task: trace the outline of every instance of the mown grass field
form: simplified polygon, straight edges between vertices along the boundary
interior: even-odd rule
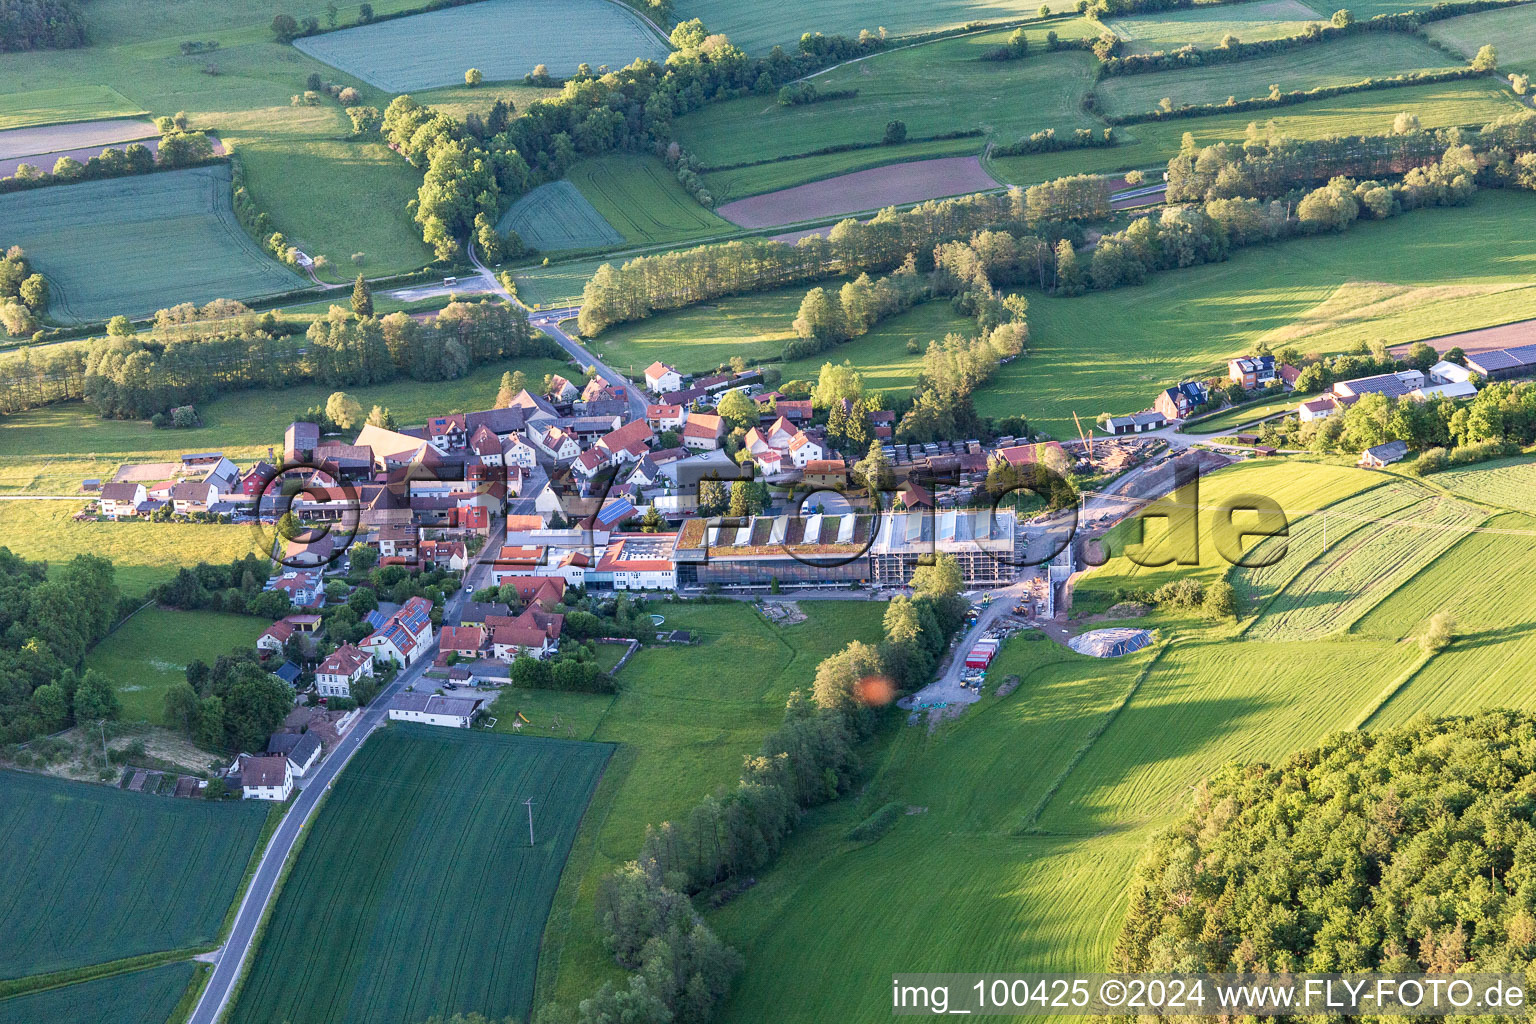
[[[611,746],[396,723],[370,739],[335,784],[276,904],[268,931],[249,969],[249,978],[230,1016],[231,1022],[419,1022],[432,1015],[471,1011],[520,1019],[529,1012],[540,939],[550,903],[587,804],[612,750]],[[525,800],[533,799],[535,846],[529,847]]]
[[[128,117],[143,114],[144,110],[110,87],[101,85],[77,85],[58,88],[20,91],[0,96],[0,130],[117,117]]]
[[[1494,44],[1498,54],[1501,70],[1529,73],[1536,68],[1536,10],[1528,6],[1516,6],[1510,8],[1457,17],[1429,24],[1424,28],[1430,38],[1471,59],[1484,44]]]
[[[830,146],[880,142],[888,120],[901,119],[913,140],[974,128],[983,130],[984,137],[949,140],[935,150],[932,142],[832,154],[792,161],[789,167],[774,164],[717,173],[706,180],[729,182],[729,191],[718,198],[734,198],[825,176],[855,158],[864,166],[911,159],[919,155],[979,153],[988,139],[1006,143],[1049,127],[1061,132],[1097,124],[1079,105],[1094,82],[1094,58],[1080,51],[1045,52],[1043,39],[1049,29],[1068,39],[1093,33],[1085,18],[1067,18],[1042,23],[1027,30],[1036,52],[1023,61],[993,62],[980,60],[978,55],[1005,42],[1007,31],[974,34],[879,54],[810,78],[818,92],[858,90],[857,96],[788,107],[779,105],[774,96],[751,96],[706,107],[677,121],[678,138],[707,166],[723,168],[733,164],[807,154]]]
[[[1255,2],[1232,5],[1208,5],[1192,9],[1167,12],[1154,12],[1110,19],[1107,26],[1124,41],[1128,52],[1141,53],[1172,50],[1188,43],[1202,48],[1216,45],[1228,34],[1236,35],[1243,42],[1254,42],[1300,34],[1307,26],[1320,20],[1315,11],[1296,0],[1262,0]]]
[[[189,960],[122,975],[62,987],[0,1000],[0,1024],[165,1024],[192,979],[195,965]]]
[[[0,772],[0,833],[8,838],[0,847],[0,915],[8,924],[0,936],[0,978],[17,978],[209,943],[216,938],[266,816],[266,807],[155,797],[31,774]]]
[[[1270,109],[1137,124],[1118,129],[1123,141],[1117,147],[988,159],[988,169],[1003,182],[1027,184],[1076,173],[1105,172],[1135,167],[1157,169],[1179,151],[1183,135],[1190,132],[1203,147],[1219,141],[1241,142],[1250,123],[1263,128],[1271,119],[1286,136],[1307,139],[1336,135],[1389,133],[1396,114],[1407,110],[1416,114],[1424,126],[1480,125],[1520,109],[1508,87],[1490,79],[1474,79],[1445,83],[1367,91]]]
[[[1253,423],[1257,420],[1285,411],[1294,411],[1296,401],[1283,399],[1270,402],[1254,402],[1230,409],[1193,425],[1186,425],[1185,432],[1192,434],[1210,435],[1221,434]]]
[[[547,266],[537,265],[518,269],[513,275],[518,297],[530,306],[549,308],[579,304],[586,283],[603,263],[612,261],[610,257],[596,257],[591,259],[563,262]]]
[[[629,244],[644,245],[687,240],[737,230],[734,226],[703,207],[684,190],[674,175],[659,158],[642,154],[617,153],[600,158],[581,162],[569,169],[568,178],[607,223],[613,226]]]
[[[710,31],[726,33],[735,44],[752,54],[764,54],[776,44],[790,50],[806,30],[855,36],[862,30],[875,31],[882,26],[893,36],[963,26],[973,22],[1004,21],[1035,17],[1041,5],[1027,0],[940,0],[924,3],[917,0],[896,0],[874,9],[859,0],[828,0],[819,4],[803,0],[775,5],[745,5],[727,0],[689,0],[676,8],[675,19],[701,18]],[[1066,0],[1049,0],[1047,5],[1057,14],[1072,10],[1074,5]]]
[[[621,67],[639,58],[663,59],[669,50],[664,42],[637,15],[620,5],[596,0],[489,0],[462,9],[454,8],[299,39],[293,44],[300,50],[377,88],[395,93],[462,83],[466,68],[478,67],[489,81],[520,79],[538,64],[546,64],[554,76],[573,75],[580,63]]]
[[[211,665],[218,656],[250,647],[268,624],[258,617],[203,611],[181,611],[155,607],[142,609],[90,651],[86,664],[111,682],[122,704],[121,720],[164,724],[164,694],[172,686],[185,680],[186,663],[198,658]]]
[[[799,287],[735,297],[609,328],[589,343],[594,353],[621,372],[638,371],[659,358],[687,373],[708,371],[739,355],[751,360],[777,357],[794,334],[791,326],[808,288]],[[785,379],[814,378],[824,362],[852,361],[864,373],[867,386],[898,389],[911,388],[929,342],[952,332],[974,334],[974,322],[956,314],[946,301],[933,301],[878,324],[867,335],[817,354],[786,363],[774,363]],[[918,353],[907,352],[908,341],[918,342]]]
[[[1272,83],[1285,92],[1351,83],[1364,79],[1453,66],[1453,59],[1417,37],[1394,33],[1374,33],[1354,36],[1257,59],[1137,75],[1112,76],[1101,80],[1095,89],[1100,110],[1110,115],[1129,115],[1156,109],[1165,97],[1176,107],[1194,104],[1223,103],[1229,96],[1241,100],[1266,96]]]
[[[203,303],[217,297],[257,297],[299,288],[304,281],[262,251],[235,220],[230,201],[229,169],[221,164],[206,167],[33,190],[0,196],[0,223],[4,223],[8,244],[20,245],[50,284],[50,316],[65,323],[104,319],[117,314],[140,315],[184,301]]]
[[[42,111],[35,119],[48,122],[143,112],[159,115],[188,110],[194,127],[216,129],[243,161],[251,194],[293,245],[326,257],[349,279],[352,253],[363,252],[369,274],[408,270],[425,265],[431,255],[405,207],[420,185],[420,176],[377,140],[353,140],[344,110],[328,96],[317,106],[291,106],[291,96],[303,92],[309,72],[362,90],[364,103],[384,108],[391,97],[273,40],[270,10],[196,0],[168,5],[141,0],[103,0],[92,4],[89,26],[93,44],[85,48],[9,54],[0,71],[0,120],[21,109]],[[188,39],[219,41],[215,54],[182,56],[178,45]],[[372,7],[381,15],[415,4],[417,0],[377,0]],[[338,4],[341,25],[357,20],[358,3]],[[42,83],[49,83],[60,97],[27,98]],[[205,73],[210,63],[216,66],[216,76]]]
[[[757,752],[763,737],[779,725],[789,691],[809,688],[817,663],[852,640],[877,641],[886,604],[856,601],[799,602],[808,621],[785,627],[772,625],[750,605],[734,602],[713,605],[659,604],[668,628],[692,630],[696,645],[643,648],[619,674],[622,690],[617,696],[586,696],[506,691],[495,709],[501,729],[508,726],[512,706],[524,709],[538,733],[619,743],[583,827],[551,915],[540,963],[540,996],[570,1002],[589,996],[604,981],[621,975],[601,946],[592,911],[598,882],[613,866],[636,855],[647,825],[686,814],[697,801],[720,786],[735,785],[743,756]],[[555,712],[561,715],[561,727],[550,730]]]
[[[1476,501],[1512,510],[1536,514],[1536,463],[1528,456],[1517,456],[1435,474],[1427,479],[1432,486],[1442,487]]]
[[[1387,222],[1358,225],[1345,235],[1296,240],[1239,252],[1225,263],[1152,276],[1146,285],[1066,299],[1030,294],[1030,354],[1004,367],[975,398],[983,415],[1027,415],[1032,424],[1063,437],[1073,432],[1072,414],[1126,413],[1148,408],[1158,388],[1180,379],[1220,372],[1228,358],[1263,340],[1276,348],[1294,343],[1306,351],[1341,351],[1360,341],[1404,342],[1536,315],[1536,292],[1529,279],[1536,257],[1520,225],[1536,210],[1531,196],[1513,192],[1485,192],[1457,211],[1420,211]]]
[[[624,238],[592,205],[571,182],[562,180],[541,185],[516,200],[497,222],[497,231],[515,231],[526,244],[543,251],[552,251],[612,247],[622,243]]]

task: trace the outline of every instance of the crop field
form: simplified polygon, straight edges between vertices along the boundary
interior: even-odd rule
[[[294,46],[313,57],[384,91],[397,93],[461,83],[466,68],[478,67],[489,81],[519,79],[543,63],[558,77],[573,74],[579,64],[624,66],[639,58],[663,59],[669,48],[639,17],[621,5],[597,0],[487,0],[465,7],[447,9],[295,40]]]
[[[1446,488],[1475,501],[1512,510],[1536,514],[1536,463],[1530,456],[1517,456],[1435,474],[1428,478],[1434,485]]]
[[[1110,19],[1107,26],[1126,43],[1128,52],[1144,53],[1173,50],[1188,43],[1200,47],[1213,47],[1228,34],[1236,35],[1242,42],[1254,42],[1300,34],[1307,26],[1320,20],[1316,12],[1297,0],[1261,0],[1257,2],[1229,5],[1219,5],[1169,12],[1157,12]]]
[[[1276,84],[1284,92],[1353,83],[1369,77],[1383,77],[1454,65],[1446,54],[1418,38],[1398,33],[1376,33],[1354,36],[1251,60],[1143,74],[1106,77],[1095,88],[1100,110],[1117,117],[1156,109],[1163,98],[1170,98],[1175,107],[1192,104],[1222,103],[1229,97],[1244,100],[1268,95],[1270,84]]]
[[[703,796],[738,779],[742,757],[758,750],[763,737],[779,725],[789,691],[809,688],[817,663],[852,640],[877,641],[886,604],[872,601],[800,601],[808,621],[789,626],[775,626],[749,605],[733,602],[716,605],[658,604],[669,628],[691,630],[697,643],[691,647],[644,647],[619,674],[623,688],[617,696],[581,695],[591,711],[560,703],[561,737],[573,726],[576,737],[619,743],[581,834],[550,918],[540,969],[540,994],[567,1001],[584,998],[619,971],[601,947],[592,916],[597,883],[608,870],[637,853],[646,826],[683,815]],[[552,717],[543,693],[514,692],[498,709],[514,699],[542,732]]]
[[[139,116],[144,113],[142,108],[110,87],[102,85],[77,85],[68,87],[0,93],[0,129],[12,129],[30,126],[40,126],[107,118]]]
[[[0,160],[86,147],[101,147],[129,141],[157,137],[157,130],[152,122],[139,118],[117,118],[57,125],[0,130]]]
[[[7,244],[20,244],[51,285],[50,316],[65,322],[104,319],[116,314],[141,315],[182,301],[205,302],[218,297],[246,298],[286,291],[303,285],[302,279],[262,252],[235,220],[230,203],[229,169],[221,164],[205,167],[47,188],[0,196],[0,222],[6,225]]]
[[[1453,498],[1428,497],[1396,510],[1358,511],[1347,501],[1314,518],[1335,518],[1334,527],[1343,526],[1348,535],[1330,538],[1329,548],[1287,581],[1283,589],[1266,606],[1247,634],[1255,639],[1298,640],[1317,638],[1346,628],[1418,572],[1467,535],[1467,530],[1484,520],[1485,512]],[[1375,499],[1400,489],[1395,487],[1367,491],[1366,499]],[[1380,516],[1388,522],[1372,522]]]
[[[612,748],[606,745],[395,723],[365,743],[323,807],[272,912],[271,922],[230,1019],[235,1022],[299,1021],[415,1024],[435,1014],[473,1011],[522,1020],[530,1010],[541,933],[575,833]],[[535,846],[528,846],[525,799],[533,799]]]
[[[1433,40],[1469,58],[1473,57],[1482,45],[1492,43],[1496,45],[1501,69],[1529,73],[1536,68],[1536,10],[1529,6],[1516,6],[1503,10],[1495,10],[1433,22],[1425,27],[1426,34]]]
[[[215,940],[266,816],[266,807],[156,797],[29,774],[0,772],[0,871],[0,917],[8,923],[0,938],[0,978],[16,978],[208,943]]]
[[[698,204],[681,186],[674,175],[659,158],[644,154],[615,153],[601,158],[579,162],[569,170],[568,177],[604,221],[618,231],[624,240],[636,246],[685,240],[732,231],[735,227]]]
[[[780,5],[746,5],[727,0],[689,0],[676,8],[675,19],[701,18],[710,31],[726,33],[735,44],[751,54],[765,54],[776,44],[790,51],[805,30],[814,30],[829,34],[856,36],[862,30],[874,31],[882,26],[893,36],[962,26],[977,22],[1004,21],[1035,17],[1041,5],[1025,0],[938,0],[924,3],[917,0],[894,0],[875,9],[860,0],[827,0],[823,4],[802,0]],[[1055,14],[1071,11],[1074,5],[1066,0],[1049,0],[1048,5]]]
[[[144,608],[96,646],[87,657],[87,667],[102,673],[112,684],[122,704],[121,721],[163,724],[164,693],[172,686],[185,680],[186,663],[197,658],[211,665],[218,656],[251,646],[268,623],[257,617],[205,611],[183,611],[157,608]],[[175,644],[167,644],[167,637],[177,638]]]
[[[1030,356],[1003,367],[976,397],[978,413],[994,416],[1026,414],[1034,425],[1063,437],[1073,431],[1071,414],[1126,413],[1146,408],[1158,389],[1173,381],[1218,373],[1228,357],[1264,340],[1278,347],[1301,331],[1306,351],[1335,352],[1377,338],[1403,342],[1536,315],[1536,292],[1524,270],[1530,245],[1518,225],[1536,209],[1532,196],[1488,191],[1455,212],[1423,211],[1382,223],[1358,225],[1346,235],[1304,239],[1238,252],[1225,263],[1149,277],[1147,285],[1069,298],[1030,295]],[[1358,314],[1331,304],[1325,322],[1313,312],[1346,289]],[[1367,267],[1369,289],[1340,285],[1358,278]],[[1140,325],[1133,335],[1123,329],[1127,322]]]
[[[195,965],[189,960],[135,972],[61,987],[0,1000],[0,1024],[165,1024],[192,979]]]
[[[512,229],[529,245],[537,249],[549,251],[611,247],[623,243],[625,237],[611,226],[571,182],[562,180],[538,186],[514,202],[498,221],[497,230],[504,232]]]
[[[825,176],[831,157],[889,162],[912,159],[917,140],[966,129],[980,129],[985,136],[943,141],[943,153],[979,154],[988,139],[1006,143],[1049,127],[1061,132],[1098,124],[1081,110],[1081,99],[1093,86],[1095,61],[1082,51],[1043,52],[1043,27],[1029,31],[1037,51],[1023,61],[993,62],[979,60],[980,53],[1005,41],[1006,31],[970,35],[876,55],[816,76],[810,80],[819,92],[858,90],[856,96],[785,107],[770,96],[751,96],[709,106],[677,120],[678,137],[706,166],[724,168],[741,163],[801,156],[830,146],[880,142],[888,120],[902,119],[913,142],[905,146],[887,146],[792,161],[787,169],[775,164],[729,171],[730,191],[720,196],[734,198],[765,190],[753,187],[755,176],[792,174],[800,182]],[[1089,22],[1076,18],[1045,23],[1065,37],[1090,34]]]
[[[1489,519],[1483,531],[1468,536],[1378,607],[1355,627],[1358,633],[1389,638],[1417,636],[1427,619],[1443,610],[1456,618],[1455,640],[1426,663],[1386,702],[1370,725],[1399,724],[1419,714],[1461,714],[1488,707],[1532,707],[1528,667],[1536,653],[1536,590],[1528,581],[1529,549],[1536,540],[1536,519],[1524,514],[1509,513]],[[1468,586],[1468,580],[1498,581],[1488,586]]]
[[[880,166],[734,201],[720,208],[720,215],[746,227],[774,227],[811,219],[833,217],[996,188],[998,184],[988,175],[977,157],[949,157]]]
[[[1284,134],[1304,140],[1338,134],[1388,134],[1398,112],[1414,112],[1425,127],[1482,124],[1520,109],[1508,88],[1486,78],[1368,91],[1269,109],[1136,124],[1120,129],[1122,144],[1111,148],[988,159],[988,166],[993,175],[1006,182],[1026,184],[1076,173],[1105,172],[1135,167],[1151,168],[1176,155],[1186,131],[1204,146],[1220,141],[1242,142],[1249,123],[1262,127],[1272,120]]]
[[[793,334],[792,323],[808,287],[797,286],[780,290],[733,297],[609,328],[590,343],[593,353],[622,372],[637,371],[660,358],[688,374],[711,370],[738,354],[750,360],[777,357]],[[868,386],[898,388],[909,387],[929,342],[954,331],[973,335],[975,322],[956,315],[947,302],[933,301],[885,321],[860,338],[794,362],[778,365],[785,379],[814,378],[824,362],[850,360],[864,373]],[[921,352],[906,352],[907,341],[916,340]]]

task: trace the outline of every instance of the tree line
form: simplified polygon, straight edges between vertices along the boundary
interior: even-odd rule
[[[83,669],[86,654],[125,613],[112,562],[92,555],[79,555],[66,562],[52,564],[25,560],[0,546],[0,743],[15,743],[58,731],[75,722],[88,722],[115,717],[116,698],[107,679]]]
[[[632,259],[620,266],[602,264],[585,286],[578,326],[584,335],[594,337],[609,326],[725,296],[773,289],[834,276],[894,270],[912,257],[920,271],[930,270],[933,248],[942,241],[964,238],[989,227],[1004,227],[1023,233],[1034,230],[1059,237],[1062,222],[1102,217],[1108,210],[1107,183],[1097,177],[1080,175],[1030,187],[926,202],[906,212],[887,208],[866,223],[850,218],[838,223],[825,238],[813,234],[793,244],[753,238]]]
[[[457,259],[479,213],[495,221],[503,205],[538,184],[559,178],[575,160],[617,150],[664,153],[671,140],[672,119],[711,102],[748,94],[760,87],[769,91],[814,69],[884,48],[881,36],[865,32],[858,41],[807,33],[794,56],[777,47],[761,58],[749,57],[722,35],[708,33],[697,19],[677,25],[670,38],[675,49],[663,65],[646,59],[601,76],[582,72],[565,82],[558,96],[530,103],[519,118],[509,119],[510,107],[487,118],[472,117],[461,121],[405,96],[396,97],[383,114],[381,129],[387,143],[425,173],[413,213],[425,240],[442,260]]]
[[[287,336],[273,314],[253,315],[211,325],[206,334],[166,340],[157,331],[93,341],[86,346],[79,395],[104,418],[144,418],[172,407],[198,403],[225,392],[254,388],[277,389],[305,380],[332,386],[366,385],[404,377],[427,381],[458,379],[475,366],[517,356],[552,355],[551,342],[528,325],[526,311],[493,301],[451,303],[434,320],[425,323],[400,312],[382,318],[360,317],[333,306],[330,315],[314,322],[302,338]],[[6,376],[7,363],[0,363],[0,408],[26,407],[21,396],[10,396],[11,387],[36,389],[35,377],[19,379]],[[64,358],[67,373],[77,365],[78,348]]]
[[[1536,185],[1536,164],[1524,157],[1521,164],[1482,165],[1468,146],[1451,147],[1438,162],[1412,170],[1398,182],[1360,181],[1342,176],[1302,196],[1292,212],[1284,202],[1246,198],[1212,199],[1203,204],[1168,207],[1159,214],[1140,218],[1123,230],[1103,237],[1085,262],[1066,246],[1058,250],[1054,288],[1059,294],[1075,295],[1088,290],[1140,284],[1150,272],[1222,261],[1235,249],[1283,238],[1329,231],[1345,231],[1359,219],[1384,219],[1421,207],[1465,204],[1475,192],[1480,179],[1496,187],[1508,184]]]
[[[201,165],[216,160],[212,141],[205,132],[175,129],[161,136],[158,146],[158,156],[142,143],[132,143],[123,148],[106,147],[98,155],[90,157],[83,163],[68,154],[58,157],[51,169],[46,170],[28,163],[20,163],[11,176],[0,179],[0,194],[53,185],[150,173],[156,170],[169,170]]]
[[[43,49],[66,49],[84,46],[87,40],[85,22],[78,5],[72,0],[0,0],[0,52],[16,52]]]
[[[49,286],[43,275],[33,272],[21,246],[11,246],[0,259],[0,325],[13,337],[24,337],[35,331],[38,319],[46,315],[49,299]]]
[[[745,763],[736,789],[704,797],[685,818],[648,829],[639,856],[606,876],[599,885],[596,912],[606,948],[630,973],[622,986],[609,982],[574,1008],[546,1003],[535,1017],[537,1024],[594,1024],[620,1020],[648,1024],[703,1024],[712,1018],[743,960],[714,934],[695,907],[691,897],[713,891],[725,898],[741,880],[774,860],[805,810],[848,793],[860,772],[857,744],[871,735],[896,688],[925,682],[952,634],[963,623],[962,576],[952,556],[940,554],[933,565],[920,567],[912,580],[916,596],[891,602],[883,623],[884,641],[878,646],[855,641],[818,664],[810,692],[791,693],[782,723]]]
[[[1536,906],[1532,905],[1527,851],[1536,843],[1536,828],[1527,809],[1534,778],[1529,751],[1536,742],[1536,722],[1525,712],[1489,711],[1472,717],[1420,720],[1394,728],[1338,732],[1317,748],[1297,752],[1276,765],[1233,763],[1195,787],[1188,816],[1151,840],[1129,884],[1128,909],[1111,957],[1111,970],[1142,972],[1432,972],[1489,971],[1526,972],[1536,951]]]
[[[1423,129],[1410,111],[1397,115],[1391,134],[1300,140],[1283,135],[1272,120],[1262,130],[1256,122],[1249,124],[1243,144],[1219,143],[1201,148],[1190,133],[1186,133],[1179,153],[1167,165],[1168,201],[1177,202],[1241,196],[1263,198],[1283,195],[1302,185],[1327,181],[1337,176],[1370,177],[1404,175],[1415,168],[1436,162],[1450,147],[1468,146],[1480,160],[1496,166],[1508,161],[1511,155],[1536,150],[1536,113],[1528,110],[1506,115],[1475,129]]]

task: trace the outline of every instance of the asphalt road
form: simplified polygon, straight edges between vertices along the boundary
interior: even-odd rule
[[[276,892],[277,883],[296,842],[310,822],[323,795],[370,734],[386,720],[388,704],[402,689],[415,683],[432,664],[436,643],[413,665],[400,673],[365,709],[357,723],[307,780],[266,847],[254,876],[241,901],[228,939],[215,955],[213,973],[189,1019],[189,1024],[214,1024],[224,1012],[244,968],[261,921]],[[489,581],[489,562],[475,562],[466,573],[466,587],[479,587]],[[445,603],[455,613],[467,596],[463,588]],[[486,548],[499,547],[502,527],[488,539]]]
[[[580,311],[579,305],[555,309],[530,311],[530,323],[554,340],[569,355],[581,365],[595,367],[599,376],[609,383],[626,388],[632,420],[645,420],[646,403],[638,386],[599,360],[587,349],[560,328],[560,322],[577,316]],[[472,243],[467,247],[467,255],[482,277],[493,290],[514,305],[527,307],[504,287],[496,276],[480,262]]]

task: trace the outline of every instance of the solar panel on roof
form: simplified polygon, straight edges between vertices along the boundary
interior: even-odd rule
[[[1511,369],[1522,365],[1520,360],[1505,350],[1491,350],[1474,354],[1467,357],[1468,363],[1473,366],[1488,372]]]
[[[606,526],[610,526],[625,519],[634,514],[636,510],[632,503],[624,499],[616,499],[603,507],[598,513],[597,518],[598,522]]]
[[[1536,343],[1507,348],[1500,351],[1524,365],[1536,364]]]

